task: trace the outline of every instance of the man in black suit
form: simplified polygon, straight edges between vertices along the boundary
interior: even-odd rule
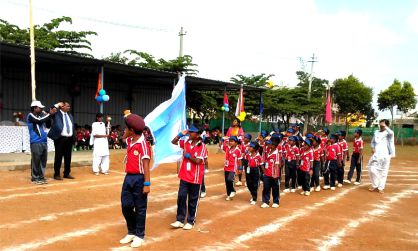
[[[47,136],[53,140],[54,140],[55,151],[54,170],[54,179],[58,180],[62,180],[60,174],[60,170],[63,156],[64,158],[64,173],[63,177],[69,179],[74,179],[74,177],[70,175],[71,169],[71,164],[72,146],[75,139],[75,134],[73,118],[69,111],[71,107],[68,102],[60,102],[54,106],[59,109],[52,118],[52,125],[50,130]]]

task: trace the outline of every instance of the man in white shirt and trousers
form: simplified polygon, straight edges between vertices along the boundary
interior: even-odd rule
[[[107,176],[109,169],[109,149],[108,142],[109,132],[106,132],[106,127],[103,121],[103,113],[96,113],[96,121],[92,125],[92,129],[90,141],[90,145],[93,145],[93,171],[95,175],[99,175],[100,171],[99,166],[101,167],[101,172]]]
[[[390,163],[390,159],[395,157],[394,133],[389,127],[389,121],[386,119],[384,119],[379,122],[379,130],[375,131],[374,135],[371,142],[372,153],[373,153],[368,163],[368,168],[369,174],[371,181],[372,187],[368,190],[373,191],[378,191],[379,193],[383,193],[385,186],[389,169]]]

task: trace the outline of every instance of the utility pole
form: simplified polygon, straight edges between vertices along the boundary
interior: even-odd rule
[[[319,62],[316,59],[314,52],[313,55],[309,61],[307,62],[311,63],[311,69],[309,77],[308,94],[308,101],[310,101],[311,97],[312,82],[313,76],[313,67],[315,62]],[[306,119],[305,120],[303,132],[307,132],[309,119],[309,115],[306,115]]]
[[[29,11],[30,31],[30,52],[31,78],[31,92],[32,100],[36,100],[36,90],[35,71],[35,51],[34,32],[34,28],[32,10],[32,0],[29,0]]]
[[[182,26],[181,29],[179,33],[180,40],[180,44],[179,57],[182,57],[183,55],[183,36],[184,36],[188,33],[182,29],[184,28]]]

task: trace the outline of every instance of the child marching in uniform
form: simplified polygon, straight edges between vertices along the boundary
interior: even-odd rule
[[[344,172],[345,164],[345,160],[349,161],[349,154],[348,145],[345,139],[346,135],[346,131],[340,131],[337,133],[338,137],[338,144],[339,144],[341,148],[342,160],[342,166],[338,168],[338,180],[337,178],[338,183],[337,187],[341,187],[343,186]]]
[[[189,129],[181,132],[172,140],[173,144],[177,145],[178,143],[183,150],[183,157],[179,171],[178,176],[180,180],[177,203],[177,210],[176,221],[170,225],[174,228],[182,228],[185,230],[190,230],[194,227],[200,195],[200,191],[204,173],[204,161],[206,154],[206,147],[199,135],[202,131],[192,124]],[[188,141],[180,139],[187,134],[189,135]],[[184,223],[186,219],[187,223],[185,225]],[[187,214],[187,221],[186,218],[186,212]]]
[[[241,147],[242,159],[242,164],[243,170],[238,170],[238,181],[234,184],[237,186],[241,186],[242,184],[242,174],[246,169],[247,165],[248,167],[248,162],[246,156],[248,153],[248,147],[252,137],[251,134],[247,134],[249,133],[245,134],[243,142],[240,146]]]
[[[286,149],[286,157],[285,178],[285,188],[284,192],[295,192],[296,190],[296,178],[297,168],[299,164],[300,154],[299,149],[296,145],[297,138],[294,136],[292,136],[288,138],[288,143]],[[290,185],[290,180],[291,182],[291,186],[288,185]],[[290,186],[291,188],[289,191]]]
[[[262,158],[258,151],[259,146],[257,142],[255,141],[254,141],[248,144],[248,153],[246,156],[248,164],[248,165],[245,170],[246,175],[246,179],[248,190],[249,190],[252,197],[250,201],[250,205],[255,205],[257,201],[257,194],[259,185],[260,173],[259,168],[263,163]]]
[[[242,158],[242,154],[238,146],[239,141],[236,136],[230,136],[229,139],[229,146],[224,145],[223,149],[226,153],[225,158],[225,164],[224,168],[225,174],[225,182],[227,195],[226,200],[229,201],[235,196],[236,192],[234,185],[234,180],[236,171],[242,168],[241,162]]]
[[[322,187],[326,190],[330,188],[332,189],[330,190],[335,190],[335,183],[338,173],[338,168],[342,165],[341,162],[341,149],[337,141],[338,136],[334,134],[330,136],[330,144],[327,145],[326,152],[326,160],[324,174],[324,187]],[[330,182],[331,179],[331,184]]]
[[[280,157],[279,152],[277,148],[279,142],[276,137],[271,140],[267,140],[266,143],[268,151],[265,160],[263,180],[263,187],[262,198],[263,204],[262,202],[261,208],[268,208],[270,200],[270,194],[272,194],[273,203],[272,206],[274,209],[279,207],[280,194],[279,190],[280,184],[279,178],[280,172]]]
[[[266,145],[265,144],[266,138],[268,134],[267,133],[265,130],[262,130],[260,134],[257,139],[259,146],[259,150],[258,150],[262,158],[264,164],[264,162]],[[263,180],[263,174],[264,172],[262,164],[259,168],[260,168],[260,181],[262,184]]]
[[[313,169],[310,186],[311,187],[310,191],[312,192],[315,188],[316,193],[317,191],[318,193],[321,189],[319,179],[321,164],[323,162],[324,158],[324,152],[321,146],[321,139],[316,136],[312,138],[313,154]]]
[[[325,155],[327,143],[329,139],[328,138],[329,133],[330,133],[329,129],[325,127],[321,131],[321,135],[320,137],[321,143],[320,145],[324,152]],[[320,175],[320,179],[322,179],[324,175],[323,174],[323,169],[324,171],[325,160],[322,160],[321,162]]]
[[[311,147],[312,143],[310,139],[306,139],[304,142],[303,147],[301,154],[301,162],[299,167],[300,173],[299,171],[300,179],[303,191],[302,190],[301,195],[309,196],[310,194],[310,176],[312,175],[313,171],[313,151]]]
[[[120,240],[120,244],[126,244],[132,242],[130,246],[136,248],[144,244],[145,229],[147,205],[147,198],[150,191],[150,173],[149,166],[151,153],[150,146],[142,134],[142,132],[145,126],[144,120],[139,116],[135,114],[129,114],[125,116],[125,123],[127,127],[124,132],[123,139],[126,139],[127,149],[127,154],[125,158],[126,162],[125,170],[126,174],[122,187],[121,198],[122,212],[127,224],[128,233],[124,238]]]
[[[351,180],[354,173],[354,169],[356,169],[357,176],[354,185],[359,185],[361,181],[362,162],[363,158],[363,153],[364,143],[361,136],[362,136],[362,130],[357,128],[354,135],[355,137],[353,144],[353,151],[351,161],[350,169],[348,173],[347,180],[344,182],[349,183],[351,183]]]

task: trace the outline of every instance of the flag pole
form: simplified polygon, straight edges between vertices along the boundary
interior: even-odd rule
[[[261,133],[262,127],[262,118],[263,110],[263,106],[262,101],[263,103],[262,96],[262,92],[260,92],[260,118],[259,129],[259,133]]]
[[[101,69],[101,89],[104,89],[104,67],[102,64]],[[103,108],[104,106],[102,101],[100,104],[100,113],[103,113]]]
[[[224,137],[224,132],[225,118],[225,112],[223,109],[222,116],[222,131],[221,132]],[[224,92],[224,96],[226,91],[226,87],[225,85]]]
[[[36,90],[35,71],[35,51],[34,32],[33,18],[32,11],[32,0],[29,0],[29,7],[30,35],[30,48],[31,68],[31,85],[32,97],[32,101],[36,100]]]

